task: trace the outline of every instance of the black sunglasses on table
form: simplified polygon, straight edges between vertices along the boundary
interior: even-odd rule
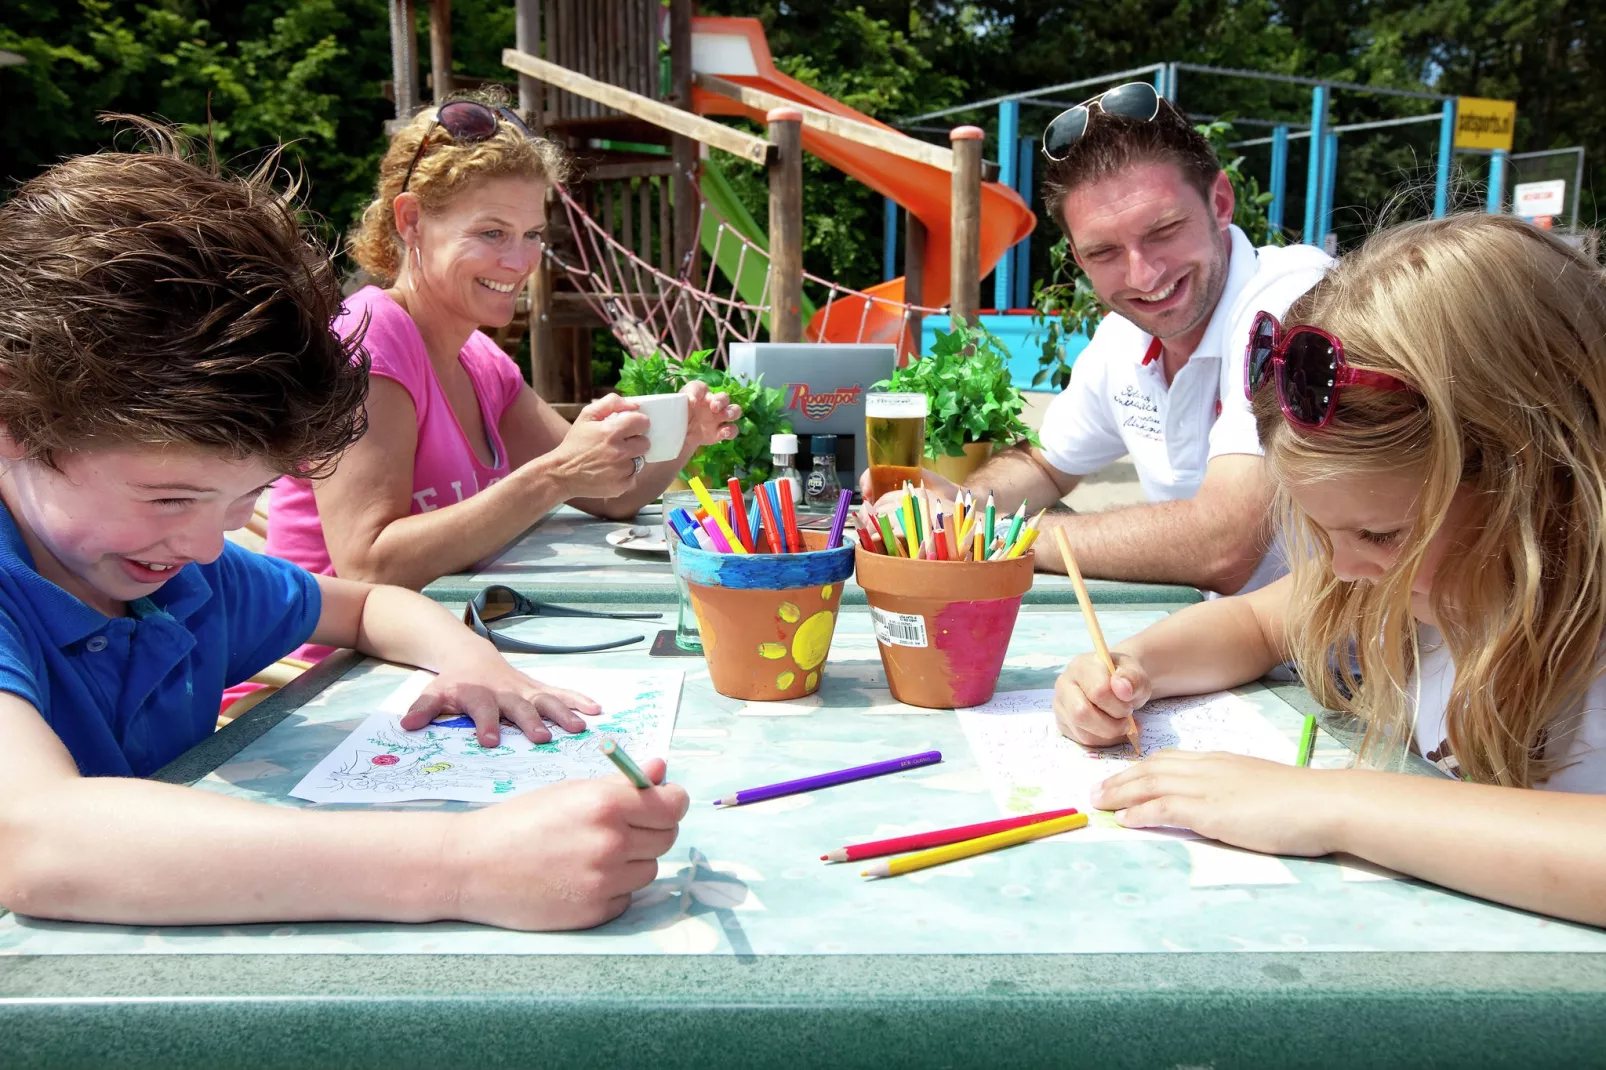
[[[1094,107],[1105,113],[1150,122],[1159,114],[1161,98],[1152,84],[1145,82],[1131,82],[1112,88],[1060,113],[1046,126],[1043,138],[1042,151],[1047,158],[1056,162],[1065,159],[1071,148],[1085,133]]]
[[[478,593],[467,605],[464,616],[465,623],[478,635],[489,640],[500,652],[513,653],[561,654],[591,652],[612,649],[643,641],[646,636],[638,635],[607,642],[587,645],[560,646],[522,641],[492,629],[491,624],[508,624],[537,617],[587,618],[619,620],[661,620],[663,613],[619,613],[593,612],[533,601],[504,585],[491,585]]]

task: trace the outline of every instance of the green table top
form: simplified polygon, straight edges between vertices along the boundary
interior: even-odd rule
[[[585,934],[519,934],[464,925],[280,925],[154,929],[0,920],[0,1065],[265,1066],[617,1065],[694,1066],[1018,1066],[1081,1061],[1113,1065],[1589,1064],[1606,1051],[1606,933],[1515,911],[1330,859],[1254,859],[1243,867],[1218,846],[1174,841],[1048,842],[890,881],[861,882],[854,868],[820,865],[823,850],[893,830],[916,815],[952,824],[998,816],[953,714],[900,707],[885,690],[866,614],[844,612],[818,697],[791,704],[746,704],[714,694],[700,659],[652,659],[639,650],[520,660],[538,676],[545,664],[686,672],[669,766],[695,802],[656,883],[623,918]],[[162,777],[281,806],[298,778],[403,678],[399,670],[340,653],[167,768]],[[726,813],[707,804],[730,789],[769,781],[775,768],[832,768],[935,746],[945,753],[941,766]],[[1088,647],[1076,612],[1041,606],[1022,610],[1000,688],[1048,687],[1066,656]],[[1248,687],[1239,692],[1291,737],[1308,702],[1289,687]],[[1125,637],[1164,611],[1132,608],[1100,613],[1111,638]],[[1324,734],[1317,764],[1343,763],[1343,747]],[[572,622],[573,635],[602,634],[607,622]]]
[[[489,584],[503,583],[537,600],[556,602],[624,602],[674,605],[678,596],[667,553],[646,553],[616,548],[605,541],[608,533],[630,526],[660,526],[660,506],[652,505],[630,524],[598,519],[568,506],[559,506],[493,558],[468,572],[444,576],[424,588],[425,594],[440,602],[465,602]],[[1199,601],[1202,595],[1192,587],[1089,579],[1088,586],[1092,600],[1102,604],[1155,604],[1178,605]],[[1039,572],[1024,599],[1027,604],[1075,605],[1074,591],[1066,576]],[[844,604],[863,605],[864,591],[850,580],[843,594]]]

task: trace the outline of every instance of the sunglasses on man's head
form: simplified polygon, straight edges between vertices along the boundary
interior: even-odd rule
[[[515,112],[505,106],[493,108],[476,101],[460,100],[446,103],[437,109],[436,118],[422,139],[410,162],[400,192],[406,192],[413,174],[436,127],[444,127],[452,136],[455,143],[474,143],[487,140],[496,134],[500,117],[516,127],[528,138],[534,138],[533,134]]]
[[[1044,132],[1042,150],[1047,158],[1056,162],[1065,159],[1071,148],[1085,133],[1094,107],[1105,113],[1150,122],[1159,114],[1161,98],[1152,84],[1145,82],[1132,82],[1115,87],[1061,113],[1050,122]]]
[[[1286,420],[1310,431],[1327,427],[1335,414],[1339,388],[1358,384],[1383,391],[1410,392],[1412,387],[1389,374],[1353,368],[1345,360],[1342,343],[1334,335],[1313,326],[1300,326],[1285,332],[1278,318],[1262,310],[1255,319],[1246,351],[1245,378],[1246,397],[1252,399],[1268,380],[1275,380],[1279,403]]]

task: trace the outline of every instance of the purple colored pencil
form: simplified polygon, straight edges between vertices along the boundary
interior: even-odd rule
[[[859,780],[898,772],[941,762],[941,751],[929,751],[913,755],[750,789],[740,790],[733,795],[714,801],[716,806],[737,806],[819,789]]]
[[[846,520],[848,514],[852,496],[852,490],[841,490],[839,498],[839,503],[834,516],[826,549],[836,549],[840,547]]]

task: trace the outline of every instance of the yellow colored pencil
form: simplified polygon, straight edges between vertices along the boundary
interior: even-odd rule
[[[985,560],[984,553],[982,524],[973,524],[973,544],[974,548],[973,559],[978,562]]]
[[[956,492],[953,511],[956,528],[962,533],[964,530],[964,524],[966,517],[966,512],[964,502],[964,493],[962,489]]]
[[[1029,549],[1037,534],[1037,524],[1046,511],[1046,507],[1026,523],[1016,540],[1011,546],[1006,554],[1004,559],[1013,559],[1019,557]]]
[[[1109,674],[1113,676],[1116,668],[1095,614],[1082,576],[1062,527],[1055,527],[1052,532],[1072,583],[1087,627],[1096,651],[1104,663]],[[1136,757],[1143,757],[1139,729],[1134,716],[1130,721],[1127,731],[1127,736]]]
[[[907,873],[1084,827],[1089,822],[1086,814],[1077,813],[997,833],[875,863],[860,874],[864,877],[889,877]]]
[[[746,555],[748,550],[731,528],[725,516],[725,510],[717,506],[699,477],[689,479],[688,484],[731,547],[732,553]]]
[[[908,554],[909,558],[918,558],[919,535],[914,502],[910,484],[906,480],[903,496],[902,506],[904,517]]]

